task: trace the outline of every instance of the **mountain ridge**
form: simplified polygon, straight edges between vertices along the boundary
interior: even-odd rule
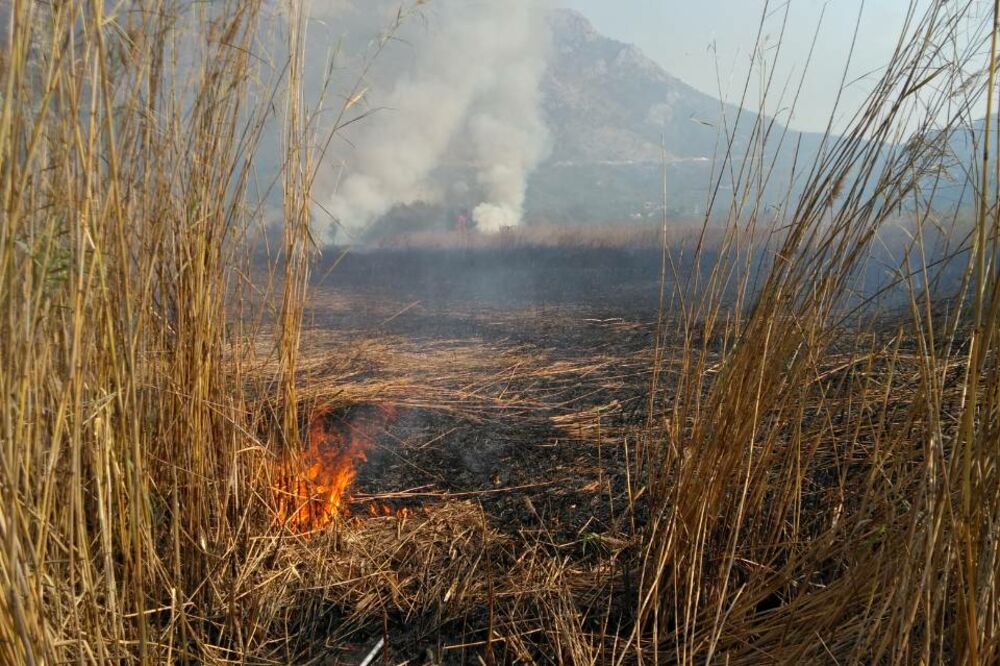
[[[772,181],[783,183],[782,187],[773,186],[768,195],[776,199],[786,193],[797,145],[802,156],[816,153],[823,135],[790,129],[774,119],[731,105],[700,91],[668,72],[636,46],[600,34],[583,14],[571,9],[555,9],[549,16],[552,45],[549,65],[541,85],[543,110],[552,136],[552,150],[548,159],[539,166],[529,181],[526,217],[529,222],[597,224],[660,218],[662,206],[664,166],[667,171],[669,213],[686,217],[704,216],[714,166],[727,152],[736,163],[746,154],[758,121],[774,126],[764,159],[775,159]],[[785,145],[779,149],[776,137],[785,134]]]
[[[713,120],[726,107],[722,102],[699,91],[668,72],[635,45],[613,39],[601,34],[583,14],[571,9],[556,9],[548,16],[552,39],[551,60],[542,84],[543,105],[553,136],[552,162],[651,162],[662,163],[665,151],[668,160],[697,158],[710,159],[718,134]]]

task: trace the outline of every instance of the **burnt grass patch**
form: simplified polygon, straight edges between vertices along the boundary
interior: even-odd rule
[[[374,400],[395,405],[395,416],[367,449],[348,499],[351,518],[331,529],[333,559],[353,557],[347,533],[385,528],[393,539],[411,529],[422,555],[389,554],[376,565],[411,595],[408,602],[391,602],[389,587],[378,587],[376,604],[367,597],[325,593],[303,633],[328,637],[321,645],[303,640],[301,656],[327,653],[332,663],[355,663],[363,650],[385,637],[392,661],[463,663],[490,650],[502,664],[530,654],[545,661],[544,645],[564,599],[548,587],[555,578],[576,581],[559,585],[575,591],[580,627],[596,632],[608,624],[611,611],[620,630],[630,623],[632,584],[624,562],[635,545],[644,498],[632,498],[627,470],[646,416],[650,364],[656,317],[658,252],[518,251],[514,262],[506,252],[379,252],[347,256],[324,283],[314,286],[304,347],[309,359],[301,378],[318,403]],[[459,511],[478,535],[464,546],[458,537],[440,575],[463,579],[448,568],[467,557],[486,588],[466,591],[463,606],[445,588],[432,603],[412,602],[437,583],[412,581],[419,571],[411,558],[432,557],[441,535],[420,532],[451,511]],[[365,549],[378,552],[380,540],[371,533]],[[516,626],[527,617],[537,626],[529,630]]]
[[[301,375],[305,396],[319,404],[389,403],[396,414],[368,449],[349,494],[350,517],[317,540],[329,539],[325,578],[316,585],[318,597],[298,606],[318,609],[304,635],[325,637],[324,641],[303,641],[303,654],[329,656],[331,663],[356,663],[356,653],[386,639],[390,661],[417,663],[468,663],[491,653],[501,663],[551,660],[545,649],[559,642],[565,617],[606,657],[616,637],[628,635],[634,619],[640,543],[650,517],[642,480],[635,476],[637,451],[644,443],[658,314],[658,254],[584,250],[568,253],[515,249],[512,266],[502,266],[503,250],[477,251],[473,259],[461,250],[378,251],[348,256],[312,290]],[[860,488],[867,471],[843,469],[821,455],[804,475],[804,510],[824,501],[843,483]],[[833,357],[823,381],[830,400],[855,379],[853,366]],[[761,617],[782,610],[795,598],[794,586],[765,593],[752,608]],[[816,562],[811,582],[818,585],[837,576],[845,565],[839,556]],[[694,330],[685,343],[703,348],[709,362],[723,350],[725,339],[704,339]],[[815,525],[803,523],[802,531],[817,538],[827,528],[817,507]],[[802,411],[802,428],[822,428],[825,421]],[[673,354],[684,341],[664,339],[663,354]],[[716,556],[708,555],[705,573],[714,576]],[[671,400],[668,379],[656,399]],[[707,544],[712,554],[724,548],[723,540]]]

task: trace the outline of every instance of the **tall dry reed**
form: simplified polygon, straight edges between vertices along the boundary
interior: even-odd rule
[[[281,359],[285,398],[295,400],[291,386],[304,281],[302,230],[308,221],[306,181],[297,169],[287,169],[283,182],[288,243],[285,299],[275,344],[258,359],[259,320],[249,315],[246,239],[262,214],[251,196],[254,156],[267,123],[286,124],[285,161],[308,166],[296,96],[299,57],[286,68],[268,61],[273,36],[261,30],[277,7],[254,0],[204,4],[172,0],[48,3],[15,0],[7,5],[0,75],[0,474],[0,579],[0,660],[4,663],[108,662],[167,663],[235,659],[264,650],[279,612],[253,573],[274,546],[266,501],[269,440],[294,438],[294,408],[283,424],[267,415],[269,386],[252,386],[245,371],[273,355]],[[300,49],[297,3],[290,3],[290,53]],[[268,98],[281,93],[289,97],[286,112],[274,114]]]
[[[934,3],[924,12],[914,2],[891,59],[843,136],[828,135],[815,159],[804,162],[802,195],[791,196],[776,214],[765,209],[761,196],[774,152],[767,146],[784,142],[763,115],[752,116],[754,139],[744,154],[723,158],[714,205],[728,208],[732,233],[708,281],[681,280],[669,307],[677,326],[660,333],[683,341],[683,352],[665,359],[655,374],[663,375],[668,407],[649,436],[646,451],[652,506],[641,563],[638,620],[627,651],[646,663],[995,663],[1000,659],[998,413],[997,337],[998,309],[996,138],[992,134],[997,28],[994,18],[968,33],[971,4]],[[945,300],[933,293],[934,251],[924,243],[924,230],[941,223],[933,191],[941,179],[950,140],[978,109],[983,98],[990,100],[977,152],[982,159],[975,229],[965,281]],[[912,216],[911,239],[897,269],[904,297],[895,313],[877,310],[860,283],[880,237],[902,209]],[[758,284],[748,278],[762,246],[775,249]],[[776,86],[765,76],[760,87],[760,106],[775,104]],[[749,230],[767,242],[748,248],[739,241]]]

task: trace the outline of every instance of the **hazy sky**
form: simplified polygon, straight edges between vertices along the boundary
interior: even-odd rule
[[[670,73],[705,92],[719,97],[718,70],[724,93],[732,102],[742,89],[765,0],[560,0],[563,5],[576,8],[586,15],[600,32],[619,40],[634,43]],[[790,0],[789,20],[777,74],[782,83],[790,77],[798,82],[815,32],[822,13],[822,28],[803,93],[790,124],[797,129],[818,130],[825,128],[843,72],[862,0]],[[866,0],[849,81],[883,66],[889,58],[905,17],[908,0]],[[771,14],[765,33],[772,43],[777,41],[786,0],[771,0]],[[848,90],[841,104],[842,115],[862,101],[867,88],[863,79]]]

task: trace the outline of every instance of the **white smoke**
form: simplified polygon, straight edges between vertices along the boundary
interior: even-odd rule
[[[532,49],[519,50],[505,59],[503,73],[488,92],[477,101],[469,122],[469,129],[477,160],[482,166],[477,178],[488,199],[474,210],[474,219],[483,231],[495,231],[500,228],[519,224],[522,216],[527,177],[538,163],[545,157],[549,147],[549,135],[540,115],[540,81],[545,65],[539,66],[538,50],[545,47],[543,43]],[[530,41],[539,37],[528,34],[524,38]]]
[[[361,230],[399,204],[433,200],[439,188],[431,177],[440,166],[462,162],[474,166],[481,201],[472,213],[480,229],[488,232],[521,223],[528,175],[547,154],[549,137],[540,112],[539,85],[546,66],[548,45],[547,11],[550,0],[430,0],[422,4],[421,19],[410,19],[388,67],[380,68],[381,80],[373,82],[366,101],[378,109],[350,135],[351,149],[342,156],[343,176],[324,206],[348,232]],[[337,16],[362,15],[366,21],[386,16],[387,0],[330,0],[313,14],[335,21]]]
[[[493,233],[501,230],[519,225],[521,214],[521,207],[516,204],[505,205],[490,203],[481,203],[473,210],[473,217],[479,230],[488,233]]]

